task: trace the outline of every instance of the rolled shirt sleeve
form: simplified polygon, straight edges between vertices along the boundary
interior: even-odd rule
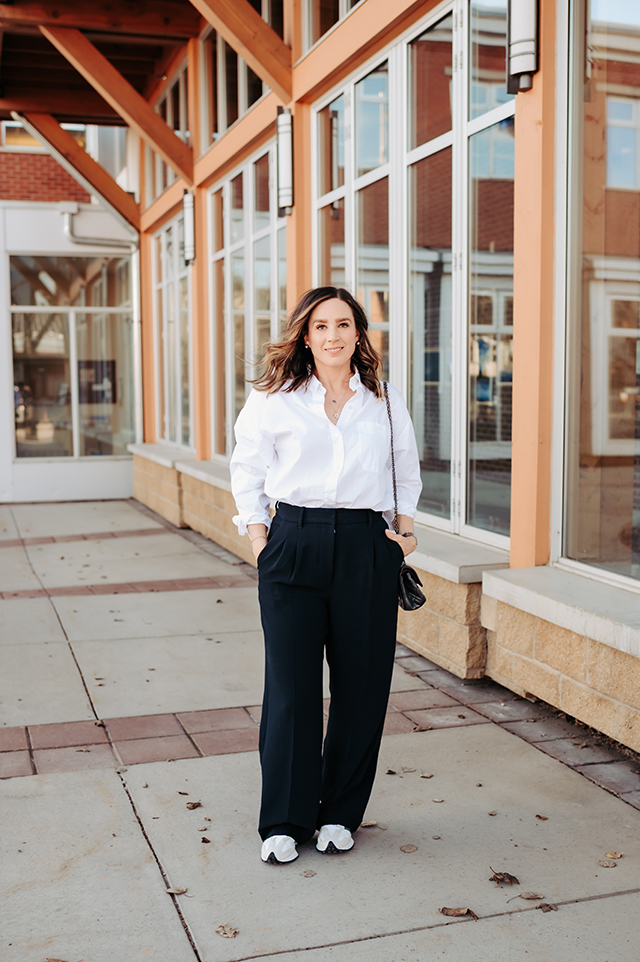
[[[238,512],[232,521],[237,525],[240,535],[247,534],[247,524],[260,523],[270,527],[269,498],[265,492],[265,482],[268,470],[275,456],[274,438],[264,428],[268,398],[266,393],[252,390],[236,422],[235,429],[236,445],[230,463],[231,485]]]
[[[388,389],[393,421],[393,435],[398,505],[398,513],[415,519],[418,501],[422,488],[422,483],[417,445],[413,425],[402,395],[396,388],[390,385]],[[389,469],[391,472],[391,458],[389,457]]]

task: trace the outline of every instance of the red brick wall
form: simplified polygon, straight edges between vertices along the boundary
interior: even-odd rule
[[[62,166],[50,154],[0,152],[0,198],[7,200],[56,202],[61,201],[75,201],[81,203],[90,203],[90,196]]]

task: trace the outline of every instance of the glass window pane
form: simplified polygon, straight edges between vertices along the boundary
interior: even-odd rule
[[[508,536],[510,525],[511,459],[512,339],[513,255],[513,165],[514,125],[511,119],[475,134],[470,140],[470,196],[469,371],[467,520],[470,525]]]
[[[213,228],[213,252],[219,252],[224,246],[224,218],[223,193],[221,189],[214,193],[212,198],[213,208],[212,224]]]
[[[131,304],[131,289],[129,265],[130,258],[97,255],[87,257],[43,255],[39,256],[13,255],[10,259],[11,289],[11,301],[13,305],[43,307],[72,306],[121,307]]]
[[[319,284],[339,287],[343,287],[345,283],[345,238],[344,199],[341,199],[319,210]]]
[[[343,94],[318,113],[319,183],[320,196],[344,184],[344,96]]]
[[[234,423],[245,402],[245,326],[244,313],[245,303],[244,280],[244,254],[240,253],[233,256],[231,260],[232,278],[232,294],[234,353],[234,410],[233,419]]]
[[[272,28],[282,39],[284,35],[284,14],[283,10],[284,6],[283,0],[270,0],[269,5],[269,23]]]
[[[512,94],[507,93],[506,84],[506,54],[507,0],[470,0],[470,31],[471,61],[469,103],[469,115],[471,119],[484,113],[513,98]]]
[[[243,175],[241,173],[232,180],[230,185],[231,193],[231,220],[230,229],[231,237],[230,239],[232,244],[244,238],[244,212],[243,189]]]
[[[247,106],[250,107],[263,95],[263,88],[262,79],[248,66],[246,67],[247,75]]]
[[[278,231],[278,274],[279,296],[279,329],[282,333],[286,327],[287,315],[287,283],[286,240],[286,228],[283,228]]]
[[[413,41],[409,46],[410,66],[410,149],[414,148],[450,130],[452,124],[451,111],[452,56],[453,15],[449,15]]]
[[[218,79],[217,42],[217,34],[214,30],[206,40],[206,53],[207,87],[209,94],[208,102],[209,112],[209,137],[208,142],[211,143],[216,140],[219,133],[218,104]]]
[[[270,237],[266,236],[254,244],[254,294],[255,316],[255,362],[259,360],[265,344],[271,339],[271,244]]]
[[[178,444],[177,429],[176,395],[177,385],[176,380],[178,367],[177,363],[175,285],[172,281],[167,286],[165,292],[165,349],[166,377],[166,397],[167,407],[166,411],[167,439]]]
[[[69,337],[69,323],[66,315],[56,314],[17,313],[12,315],[15,437],[17,457],[64,457],[73,455]]]
[[[133,322],[127,315],[102,314],[77,314],[76,319],[76,334],[78,366],[79,442],[80,456],[128,455],[127,445],[134,441],[133,381],[134,377],[132,340]]]
[[[161,438],[167,438],[165,378],[165,338],[163,296],[162,289],[158,289],[156,293],[156,340],[157,362],[156,374],[157,382],[158,412],[158,425]]]
[[[254,163],[254,230],[257,231],[270,226],[270,202],[269,179],[269,155],[266,154]]]
[[[189,312],[189,292],[188,277],[184,276],[179,279],[180,348],[180,378],[181,400],[181,443],[188,446],[191,442],[190,355]]]
[[[450,517],[451,459],[452,270],[451,242],[452,151],[450,147],[421,161],[410,168],[409,210],[411,214],[410,283],[409,309],[410,329],[410,380],[409,405],[418,444],[423,487],[418,509],[444,517]]]
[[[383,358],[382,378],[388,378],[389,318],[389,246],[388,223],[388,178],[383,178],[356,193],[358,233],[357,260],[357,298],[364,307],[370,322],[369,336],[374,347]]]
[[[239,115],[238,96],[238,58],[236,52],[225,41],[224,45],[225,55],[225,78],[226,110],[226,123],[228,127],[236,121]]]
[[[570,558],[640,580],[640,266],[640,181],[638,145],[640,134],[640,106],[637,57],[630,45],[640,32],[640,5],[619,0],[586,2],[587,23],[592,25],[584,46],[592,53],[590,82],[573,86],[582,150],[574,173],[577,234],[572,268],[575,299],[570,315],[568,389],[565,551]],[[585,55],[581,44],[577,55]]]
[[[215,362],[214,390],[215,394],[215,437],[214,441],[216,453],[225,455],[226,451],[226,402],[225,379],[225,301],[224,260],[220,259],[214,262],[213,269],[214,288],[213,293],[214,315],[214,340]]]
[[[388,63],[385,62],[356,84],[355,90],[356,128],[356,176],[360,176],[388,161]]]
[[[311,43],[313,44],[328,30],[339,20],[339,0],[310,0],[311,8]]]

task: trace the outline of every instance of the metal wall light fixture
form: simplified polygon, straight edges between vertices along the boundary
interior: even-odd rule
[[[293,154],[292,115],[290,109],[278,106],[277,119],[277,173],[278,215],[283,216],[291,214],[294,202],[293,185]]]
[[[191,263],[195,258],[195,236],[194,213],[194,194],[190,191],[184,189],[183,200],[184,242],[184,259],[187,264]]]
[[[508,0],[508,51],[507,84],[508,92],[514,94],[531,89],[533,84],[533,75],[538,69],[538,0]]]

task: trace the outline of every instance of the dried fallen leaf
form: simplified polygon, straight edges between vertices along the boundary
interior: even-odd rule
[[[361,823],[361,827],[364,828],[368,828],[377,827],[377,822],[374,818],[370,820],[364,821]]]
[[[494,881],[497,883],[516,884],[520,884],[518,878],[506,872],[496,872],[490,865],[490,869],[494,874],[490,877],[489,881]]]
[[[417,725],[413,727],[412,731],[415,732],[424,732],[429,730],[433,727],[428,725],[426,726]]]
[[[397,774],[395,770],[389,769],[388,768],[385,772],[385,774],[389,775],[393,775]]]
[[[437,835],[435,835],[431,837],[435,840],[440,840],[441,838],[441,836]]]
[[[420,775],[421,778],[429,779],[433,777],[433,773],[423,772]]]
[[[617,867],[617,861],[610,859],[600,859],[598,862],[599,865],[606,868],[612,868]]]
[[[173,887],[166,890],[167,894],[181,895],[187,892],[187,887]]]
[[[433,801],[433,802],[437,803],[441,803],[444,802],[444,799],[440,798],[435,798],[434,796]]]
[[[209,840],[206,836],[202,836],[201,841],[201,843],[204,843],[209,844],[210,842],[210,838]]]
[[[177,793],[184,796],[188,796],[189,793],[182,791],[178,790],[178,792]]]
[[[312,870],[308,869],[300,873],[303,877],[308,878],[315,877],[316,873]]]
[[[401,845],[400,850],[404,853],[405,853],[409,854],[414,852],[417,851],[417,846],[410,844],[402,846]]]
[[[612,851],[606,853],[606,857],[612,859],[617,859],[615,860],[622,858],[625,853],[619,853]]]
[[[90,752],[90,749],[82,748],[77,748],[73,751],[77,752],[88,753]]]
[[[403,773],[412,773],[416,771],[416,769],[410,767],[402,766],[402,769]]]
[[[537,909],[541,909],[543,913],[547,913],[551,911],[558,911],[557,905],[550,903],[542,903],[535,907]]]
[[[548,817],[540,814],[536,814],[535,817],[538,819],[543,821],[548,820]]]
[[[239,930],[228,924],[220,924],[215,930],[216,934],[220,935],[221,937],[228,938],[235,938],[239,934]]]
[[[520,892],[519,897],[526,900],[535,900],[544,898],[543,894],[530,891]]]
[[[497,811],[495,810],[488,812],[488,815],[491,816],[495,816],[497,815]]]
[[[192,802],[187,802],[186,805],[187,809],[192,810],[197,809],[197,808],[202,806],[202,805],[201,801],[190,801]]]
[[[474,911],[467,907],[462,907],[454,908],[444,907],[439,909],[440,913],[446,916],[455,917],[463,917],[468,915],[477,921],[478,917]]]
[[[458,714],[457,718],[464,719],[467,717],[463,714]]]

